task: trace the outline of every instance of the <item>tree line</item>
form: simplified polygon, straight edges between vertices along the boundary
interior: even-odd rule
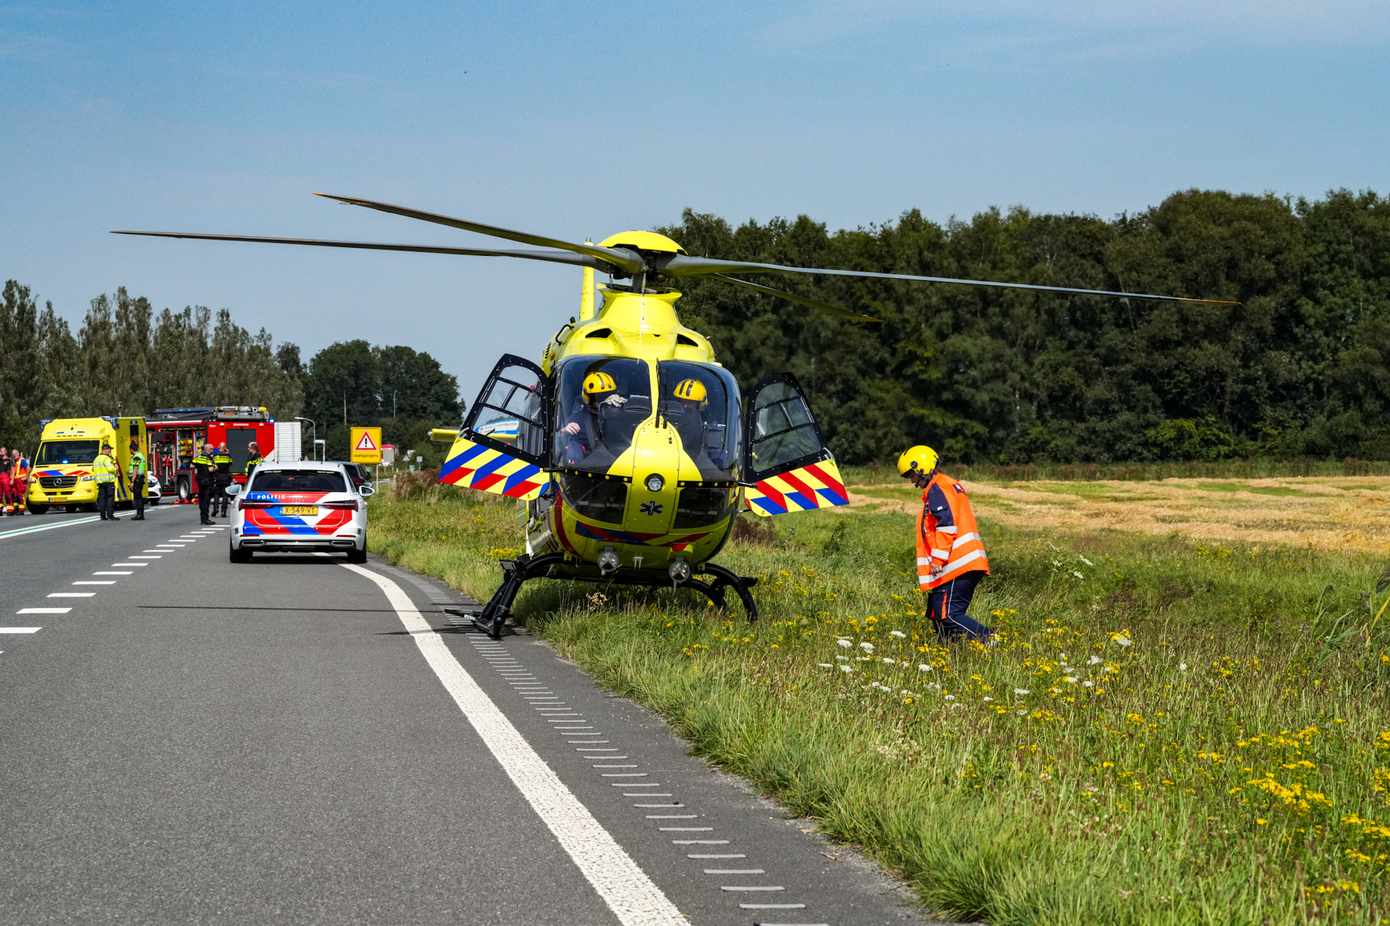
[[[711,336],[720,357],[747,388],[769,372],[788,370],[806,387],[830,445],[844,462],[884,461],[908,444],[929,441],[955,460],[1001,463],[1214,460],[1255,457],[1390,458],[1390,200],[1371,192],[1334,191],[1317,200],[1193,190],[1174,194],[1153,208],[1112,218],[991,209],[966,219],[935,223],[913,210],[886,224],[833,232],[809,217],[739,224],[689,210],[667,232],[693,254],[732,259],[1235,299],[1237,307],[1126,300],[826,277],[762,277],[765,283],[877,315],[876,327],[821,314],[710,279],[690,279],[681,307],[684,321]],[[438,460],[425,438],[429,426],[459,421],[458,383],[427,353],[357,340],[330,345],[304,364],[297,346],[236,326],[229,311],[194,307],[155,314],[149,301],[121,291],[94,299],[78,332],[13,280],[0,302],[0,444],[32,443],[38,419],[63,415],[131,413],[178,405],[266,404],[277,417],[310,416],[334,458],[347,455],[347,424],[384,423],[387,439]]]
[[[103,415],[148,415],[158,408],[228,405],[265,406],[279,421],[304,416],[315,419],[330,458],[347,459],[348,432],[342,425],[340,396],[347,396],[351,424],[382,424],[385,440],[418,449],[431,461],[439,453],[426,442],[429,426],[459,421],[458,383],[430,355],[402,346],[374,347],[361,340],[330,345],[304,364],[298,346],[291,342],[276,343],[264,328],[254,333],[236,324],[229,310],[196,306],[156,312],[148,298],[131,296],[123,287],[93,299],[76,334],[48,301],[42,305],[28,287],[9,279],[0,295],[0,446],[35,449],[42,419]]]
[[[1390,200],[1371,192],[1334,191],[1318,201],[1195,190],[1175,194],[1151,209],[1106,220],[1095,216],[1036,214],[1020,207],[937,224],[913,210],[887,225],[834,233],[809,217],[739,225],[689,210],[667,233],[696,256],[1240,300],[1239,306],[1209,306],[823,277],[758,277],[765,283],[877,315],[882,325],[860,325],[706,279],[691,280],[681,304],[685,321],[711,337],[722,361],[746,385],[772,371],[790,370],[808,391],[816,414],[838,458],[849,462],[886,461],[903,446],[928,440],[953,458],[976,462],[1215,460],[1258,456],[1390,459]]]

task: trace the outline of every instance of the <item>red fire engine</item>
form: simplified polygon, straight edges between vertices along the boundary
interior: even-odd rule
[[[237,483],[245,483],[241,473],[248,459],[248,445],[255,440],[262,457],[269,457],[275,447],[275,423],[265,407],[223,406],[209,407],[158,409],[146,422],[149,446],[149,466],[160,482],[167,498],[173,486],[180,501],[187,501],[196,497],[197,488],[191,462],[206,441],[216,447],[225,443],[232,460],[231,470]]]

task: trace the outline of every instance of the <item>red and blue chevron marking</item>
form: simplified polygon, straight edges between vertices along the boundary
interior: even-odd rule
[[[496,491],[492,488],[502,481],[501,494],[508,497],[518,497],[526,495],[536,488],[539,483],[532,478],[542,473],[541,467],[526,463],[512,473],[500,474],[495,471],[512,464],[520,462],[517,458],[498,452],[496,456],[476,467],[466,465],[491,448],[477,443],[446,462],[441,468],[438,481],[444,484],[454,485],[462,482],[466,487],[481,491]]]
[[[822,482],[826,488],[814,489],[796,476],[796,471],[784,472],[757,483],[756,488],[766,496],[749,500],[771,514],[788,513],[787,499],[793,501],[802,509],[820,508],[824,505],[839,506],[848,504],[848,495],[843,483],[827,474],[821,467],[811,464],[800,469]],[[780,479],[795,491],[783,492],[771,484],[770,479]]]
[[[284,514],[283,509],[285,505],[315,504],[328,493],[258,493],[248,494],[247,501],[272,501],[277,503],[268,508],[247,508],[243,525],[243,536],[257,536],[269,534],[288,534],[298,536],[321,536],[333,534],[351,520],[351,511],[344,509],[327,509],[325,514],[312,524],[304,520],[302,516]]]
[[[438,481],[447,484],[453,484],[473,472],[473,468],[463,465],[489,449],[481,444],[474,444],[458,455],[444,462],[438,476]]]

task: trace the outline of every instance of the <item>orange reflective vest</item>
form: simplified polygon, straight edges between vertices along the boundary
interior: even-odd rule
[[[962,485],[938,471],[933,476],[923,495],[923,506],[918,518],[916,538],[917,569],[920,590],[933,589],[969,571],[989,571],[987,555],[967,493]]]

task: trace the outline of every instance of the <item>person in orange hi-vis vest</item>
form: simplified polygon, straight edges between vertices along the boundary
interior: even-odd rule
[[[12,465],[10,472],[10,496],[11,506],[7,513],[15,515],[24,514],[27,504],[26,495],[31,466],[29,459],[17,448],[13,448],[11,457]]]
[[[978,584],[989,572],[988,558],[968,496],[963,486],[939,470],[937,451],[925,445],[916,445],[903,452],[898,459],[898,473],[923,490],[923,506],[918,516],[916,528],[916,551],[919,588],[928,594],[926,615],[941,642],[962,638],[985,640],[992,635],[991,629],[968,616],[967,612]]]
[[[0,515],[9,514],[11,503],[11,462],[9,453],[4,447],[0,447]]]

